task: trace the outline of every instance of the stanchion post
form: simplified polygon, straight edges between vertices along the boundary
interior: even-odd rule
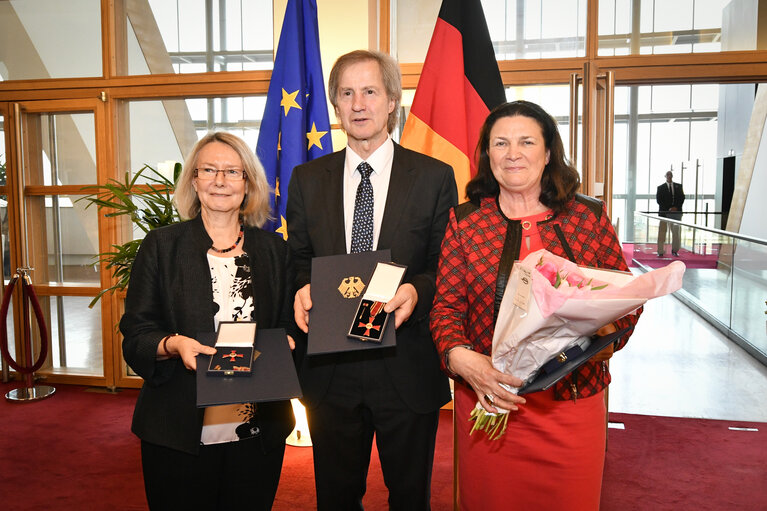
[[[7,314],[7,302],[10,298],[9,293],[12,293],[13,286],[20,277],[22,286],[24,349],[26,366],[21,366],[8,360],[9,364],[24,374],[25,386],[9,391],[5,396],[8,401],[15,402],[27,402],[47,398],[55,393],[55,388],[47,385],[34,386],[34,371],[41,362],[47,352],[47,330],[29,275],[33,268],[26,267],[17,269],[17,273],[7,287],[3,299],[3,313],[1,318],[3,338],[0,342],[4,343],[3,353],[6,354],[7,340],[6,320]],[[40,360],[33,362],[33,351],[31,333],[29,309],[27,302],[28,298],[32,302],[40,331],[41,343]]]

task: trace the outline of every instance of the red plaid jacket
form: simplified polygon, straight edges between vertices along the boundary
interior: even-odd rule
[[[495,198],[484,198],[478,208],[459,220],[453,208],[442,247],[437,277],[437,290],[431,315],[431,328],[443,369],[453,378],[446,365],[446,355],[451,348],[462,345],[470,345],[476,351],[490,355],[494,330],[494,306],[497,274],[508,226],[518,222],[506,219],[499,210]],[[582,266],[628,271],[619,242],[601,202],[580,195],[569,203],[563,212],[537,224],[544,248],[557,255],[568,258],[568,247],[576,263]],[[555,399],[565,400],[594,395],[611,383],[607,363],[590,361],[554,385]],[[616,344],[616,351],[626,345],[642,309],[634,315],[629,315],[615,322],[618,329],[631,328]]]

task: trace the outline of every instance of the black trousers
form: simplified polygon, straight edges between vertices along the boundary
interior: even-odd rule
[[[436,435],[439,419],[439,410],[423,414],[412,412],[400,398],[391,382],[383,361],[376,359],[347,362],[337,365],[327,394],[316,408],[306,410],[313,447],[316,491],[319,511],[361,510],[374,435],[378,449],[384,480],[389,492],[389,510],[430,510],[430,488]]]
[[[270,510],[278,487],[285,449],[284,443],[270,451],[264,452],[260,438],[254,438],[235,442],[200,446],[200,451],[198,456],[142,441],[141,446],[144,483],[149,508],[154,511],[161,510]]]

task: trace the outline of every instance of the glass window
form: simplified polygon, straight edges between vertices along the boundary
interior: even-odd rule
[[[5,321],[6,321],[6,329],[8,346],[8,350],[10,355],[13,360],[18,362],[18,359],[16,357],[16,334],[14,326],[14,309],[12,301],[11,301]],[[2,370],[2,361],[1,360],[0,365],[0,370]]]
[[[182,162],[196,141],[203,137],[209,131],[218,130],[231,132],[242,138],[255,150],[261,121],[266,101],[266,95],[259,96],[198,98],[167,100],[136,100],[128,101],[128,109],[129,141],[123,142],[122,172],[129,171],[134,172],[147,165],[155,169],[162,170],[167,177],[172,179],[173,163]]]
[[[672,170],[675,181],[683,185],[686,196],[683,221],[709,227],[723,228],[730,197],[724,197],[726,188],[733,186],[734,181],[728,185],[724,183],[723,167],[725,159],[734,158],[737,166],[743,155],[748,126],[753,107],[755,84],[683,84],[677,85],[616,87],[613,177],[613,221],[619,218],[628,231],[621,234],[622,240],[630,242],[634,239],[634,211],[657,212],[658,208],[655,198],[657,187],[664,182],[665,171]]]
[[[79,197],[49,192],[45,196],[30,192],[25,197],[27,260],[36,270],[33,276],[35,282],[100,285],[99,266],[94,266],[95,256],[99,251],[98,211],[94,208],[85,209],[86,203],[75,201]],[[64,185],[90,185],[97,183],[95,144],[95,121],[93,112],[77,113],[42,113],[24,112],[22,119],[22,156],[25,185],[49,186],[55,188]]]
[[[627,151],[628,147],[624,144],[614,144],[613,153],[613,179],[612,184],[613,190],[613,194],[625,194],[627,190],[627,185],[626,181],[628,156]],[[628,123],[615,123],[613,132],[614,140],[625,140],[627,136]],[[613,204],[613,210],[617,209],[615,201]]]
[[[85,209],[85,201],[76,202],[77,197],[71,197],[63,196],[46,196],[44,200],[45,208],[45,225],[36,227],[44,229],[45,238],[47,243],[48,264],[47,279],[48,283],[74,283],[88,285],[100,285],[99,266],[94,264],[98,251],[98,210],[93,207]]]
[[[0,168],[0,172],[2,172],[2,182],[0,182],[0,186],[5,186],[6,184],[5,168],[6,162],[6,158],[5,153],[6,149],[5,140],[5,131],[4,116],[0,114]]]
[[[667,85],[663,86],[655,86],[651,88],[651,101],[650,112],[660,113],[682,111],[688,111],[690,107],[691,86],[687,85]]]
[[[543,85],[541,86],[523,86],[509,87],[505,89],[507,101],[525,100],[537,103],[555,118],[564,145],[565,155],[569,156],[569,136],[570,122],[569,115],[570,111],[569,106],[569,85]],[[400,128],[404,126],[415,93],[414,89],[405,89],[403,93],[403,97],[401,102],[402,110],[399,121]],[[398,140],[400,134],[395,132],[392,137]]]
[[[5,284],[12,277],[11,266],[11,250],[9,233],[8,228],[8,196],[3,193],[0,197],[0,261],[2,261],[2,272],[3,278],[2,282]],[[5,142],[5,120],[4,116],[0,115],[0,188],[4,190],[8,182],[8,175],[6,171]],[[8,342],[8,347],[12,346],[13,341],[9,337]],[[8,332],[10,337],[13,327]],[[9,317],[13,317],[9,311]]]
[[[411,62],[424,62],[427,51],[432,37],[442,0],[422,0],[417,2],[396,0],[391,2],[392,32],[393,36],[391,42],[393,55],[402,63]]]
[[[670,122],[665,121],[650,121],[650,142],[651,146],[650,161],[650,173],[651,179],[659,184],[664,181],[664,176],[667,171],[675,171],[678,179],[682,178],[680,170],[681,162],[688,162],[689,126],[689,122],[681,121]]]
[[[585,55],[587,0],[481,0],[490,35],[498,60],[580,57]],[[440,8],[441,0],[426,0],[415,2],[394,0],[392,4],[393,40],[393,51],[401,63],[424,61]]]
[[[272,69],[273,63],[273,22],[272,0],[151,0],[146,4],[134,1],[126,11],[125,19],[118,21],[126,26],[126,37],[127,69],[119,69],[118,73],[134,75],[170,73],[189,73]]]
[[[737,250],[733,251],[734,255],[734,265],[736,269],[732,275],[732,295],[731,328],[763,354],[767,354],[767,334],[764,327],[764,321],[759,319],[764,317],[764,297],[767,290],[764,277],[767,273],[767,247],[761,244],[738,239],[737,244]]]
[[[169,180],[173,179],[174,166],[178,162],[183,162],[195,143],[209,131],[227,131],[240,137],[255,151],[266,98],[265,94],[257,96],[195,98],[166,100],[132,100],[127,102],[129,135],[120,148],[120,167],[123,171],[133,173],[146,166],[156,170]],[[133,225],[132,235],[134,239],[142,238],[145,232]],[[138,182],[147,182],[143,176]]]
[[[35,115],[35,121],[28,122],[25,127],[29,136],[36,139],[40,145],[30,144],[29,155],[32,159],[28,162],[26,184],[52,186],[96,183],[95,125],[93,113],[44,114]]]
[[[569,140],[570,120],[569,116],[570,112],[570,90],[569,85],[547,85],[543,86],[524,86],[510,87],[506,88],[506,97],[508,101],[524,100],[533,102],[539,105],[551,115],[554,117],[557,122],[560,134],[564,147],[566,156],[570,155]]]
[[[659,0],[599,0],[599,11],[598,30],[599,35],[598,54],[602,56],[637,54],[660,54],[714,52],[756,49],[758,2],[731,2],[727,0],[677,0],[672,2]]]
[[[87,307],[92,297],[66,296],[41,297],[40,302],[44,314],[49,322],[51,345],[48,368],[55,374],[64,374],[103,375],[103,348],[101,326],[101,308],[97,306],[92,308]]]
[[[9,223],[8,196],[4,193],[0,195],[0,260],[2,263],[2,282],[5,283],[9,280],[12,274],[11,269],[9,235]],[[5,147],[4,116],[0,115],[0,189],[5,190],[7,183],[7,177]],[[11,342],[9,339],[9,347]]]
[[[3,274],[4,282],[10,274],[10,265],[7,248],[8,230],[8,196],[3,193],[0,197],[0,233],[2,237],[2,241],[0,245],[1,255],[3,266]],[[4,116],[0,115],[0,186],[4,191],[7,184],[5,146],[4,123]]]
[[[697,111],[701,110],[706,111],[712,111],[718,109],[719,99],[719,92],[720,88],[718,84],[701,84],[693,87],[691,93],[691,102],[690,106],[692,111]]]
[[[184,158],[179,141],[185,139],[188,151],[197,139],[195,127],[186,106],[190,101],[178,100],[150,100],[148,101],[129,101],[127,110],[129,131],[128,136],[120,141],[120,164],[121,174],[136,172],[146,164],[157,170],[166,170],[166,177],[172,178],[172,166],[165,162],[183,162]],[[171,105],[182,108],[164,108]],[[182,133],[181,137],[177,138],[175,133]]]
[[[102,77],[101,0],[69,0],[65,2],[58,0],[11,0],[0,2],[0,32],[3,42],[0,46],[0,80],[15,80],[86,77]]]
[[[640,123],[636,128],[636,154],[635,173],[636,171],[635,185],[637,194],[650,194],[650,164],[651,152],[650,139],[651,127],[649,123]],[[614,139],[614,144],[623,143],[627,144],[632,143],[627,131],[627,138],[623,140]],[[641,211],[649,211],[649,202],[642,207]],[[631,161],[627,161],[627,168],[631,167]]]

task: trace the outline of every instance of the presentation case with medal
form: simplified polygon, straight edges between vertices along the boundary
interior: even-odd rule
[[[219,325],[214,346],[218,351],[210,360],[207,371],[209,376],[250,376],[254,357],[259,352],[254,352],[254,344],[256,336],[256,323],[248,321],[237,322],[231,321],[222,321]]]
[[[360,302],[347,335],[362,341],[381,342],[390,315],[384,311],[385,304],[393,298],[404,276],[406,267],[392,263],[379,262],[370,278],[370,282]]]
[[[375,251],[312,258],[311,296],[313,305],[309,312],[308,355],[316,355],[385,348],[396,345],[396,335],[393,321],[380,322],[386,319],[382,304],[374,307],[372,322],[370,316],[370,304],[363,308],[363,302],[382,302],[375,297],[382,297],[381,293],[370,294],[371,280],[379,263],[384,263],[397,269],[398,275],[396,285],[391,285],[395,292],[407,268],[391,263],[390,249]],[[355,321],[357,325],[364,321],[364,325],[356,330],[361,336],[351,336],[350,322]],[[366,330],[370,339],[364,339]],[[363,328],[370,323],[371,328]]]
[[[233,350],[224,346],[218,346],[216,355],[198,355],[198,369],[196,373],[197,394],[196,398],[198,407],[203,407],[229,404],[286,400],[302,395],[293,359],[284,328],[266,329],[259,328],[256,334],[255,343],[250,345],[251,355],[251,366],[248,374],[234,373],[230,375],[210,373],[202,368],[209,367],[219,354],[226,355],[228,359],[241,359],[230,355]],[[196,337],[199,342],[208,346],[215,346],[217,336],[217,332],[200,332]]]

